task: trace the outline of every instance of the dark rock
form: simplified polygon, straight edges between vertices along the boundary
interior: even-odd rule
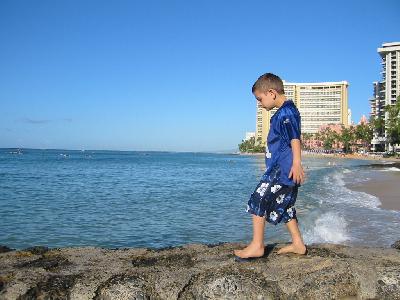
[[[9,251],[13,251],[16,249],[12,249],[6,246],[0,245],[0,253],[11,252]]]
[[[154,256],[146,257],[146,256],[135,258],[137,259],[132,260],[132,265],[135,267],[141,267],[156,266],[154,265],[161,266],[165,266],[172,267],[170,266],[185,267],[190,267],[194,265],[191,255],[184,253],[181,254],[177,253],[178,254],[173,253],[168,255],[158,256]]]
[[[220,246],[226,243],[227,242],[219,242],[221,243],[207,244],[205,245],[209,248],[212,248]]]
[[[67,266],[72,264],[67,259],[61,256],[51,256],[49,257],[42,257],[36,260],[23,263],[19,264],[16,265],[17,268],[42,268],[48,271],[53,271],[59,268]]]
[[[157,253],[160,252],[166,251],[174,249],[181,249],[184,247],[182,246],[165,246],[167,247],[153,248],[147,248],[148,251]]]
[[[18,298],[19,300],[44,299],[69,299],[70,291],[77,279],[81,275],[68,275],[64,276],[52,276],[43,282],[39,282],[35,287],[31,288],[23,295]]]
[[[397,241],[391,245],[391,247],[396,249],[400,250],[400,240]]]
[[[307,255],[310,256],[317,256],[325,258],[330,258],[328,257],[335,258],[348,258],[348,256],[342,253],[339,253],[327,248],[323,248],[319,247],[308,246],[307,249]]]
[[[42,255],[48,251],[49,251],[49,249],[48,247],[40,246],[32,246],[34,247],[30,247],[22,250],[25,251],[26,251],[36,255]]]

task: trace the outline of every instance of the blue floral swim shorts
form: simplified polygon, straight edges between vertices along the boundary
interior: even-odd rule
[[[247,205],[246,211],[257,216],[265,217],[268,222],[276,225],[283,220],[286,223],[293,219],[297,219],[294,205],[296,201],[298,190],[298,185],[291,186],[280,184],[278,182],[280,174],[280,168],[276,168],[271,171],[269,175],[264,174],[256,188],[251,195]]]

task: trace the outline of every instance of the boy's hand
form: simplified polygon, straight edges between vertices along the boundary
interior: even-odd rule
[[[293,163],[292,167],[289,174],[289,178],[293,178],[291,179],[297,184],[303,184],[305,177],[304,171],[302,166],[301,163]]]

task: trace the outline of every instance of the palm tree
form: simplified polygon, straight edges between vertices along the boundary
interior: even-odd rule
[[[302,144],[303,148],[308,148],[310,147],[306,146],[308,141],[310,141],[313,135],[314,134],[308,133],[303,133],[302,136],[301,141],[302,139]]]
[[[383,118],[379,116],[378,117],[371,119],[371,121],[370,122],[373,129],[378,135],[378,136],[382,136],[384,135],[385,123]]]
[[[348,128],[342,126],[342,129],[339,140],[343,143],[343,149],[345,153],[350,152],[352,144],[354,143],[354,131],[353,126],[351,126]]]
[[[372,138],[373,132],[371,126],[367,124],[359,124],[361,125],[357,125],[355,129],[355,138],[358,142],[360,139],[362,144],[364,152],[365,152]]]
[[[319,133],[319,135],[323,143],[324,149],[327,150],[331,150],[335,141],[336,137],[335,139],[336,132],[332,131],[330,127],[328,127]]]
[[[400,96],[398,97],[397,97],[395,105],[388,105],[385,107],[385,111],[388,115],[386,126],[388,140],[389,144],[389,148],[391,148],[391,145],[400,143]]]

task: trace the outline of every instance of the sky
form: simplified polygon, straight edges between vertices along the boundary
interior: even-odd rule
[[[352,118],[356,123],[363,114],[368,116],[370,109],[368,100],[372,95],[372,82],[380,79],[380,58],[376,50],[385,42],[400,41],[400,0],[364,1],[341,0],[331,1],[237,1],[233,0],[175,1],[103,1],[97,0],[39,1],[0,0],[0,147],[52,149],[187,151],[228,151],[236,149],[248,131],[255,131],[256,119],[256,101],[251,92],[252,83],[263,73],[271,72],[290,82],[321,82],[346,80],[349,84],[349,107],[352,111]]]

